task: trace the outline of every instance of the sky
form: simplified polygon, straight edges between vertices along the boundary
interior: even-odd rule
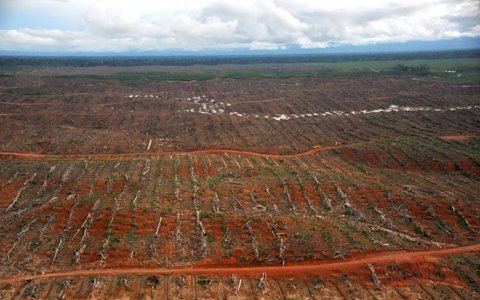
[[[259,50],[283,50],[292,47],[300,49],[328,49],[343,46],[360,46],[419,41],[429,42],[450,40],[454,42],[463,38],[480,38],[480,0],[286,0],[131,0],[127,1],[115,0],[0,0],[0,51],[37,52],[104,52],[155,51],[173,50],[196,51],[212,50],[227,51],[236,49]]]

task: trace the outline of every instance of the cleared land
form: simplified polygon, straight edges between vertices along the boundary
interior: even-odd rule
[[[0,241],[0,298],[79,299],[156,299],[160,298],[275,299],[477,299],[479,290],[480,170],[480,82],[452,83],[426,78],[415,80],[410,76],[379,75],[373,72],[352,78],[341,76],[312,78],[300,77],[281,79],[220,79],[182,82],[147,79],[69,78],[18,75],[0,77]]]

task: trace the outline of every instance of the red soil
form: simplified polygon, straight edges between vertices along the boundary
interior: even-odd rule
[[[208,275],[212,274],[217,275],[228,275],[232,274],[245,275],[256,275],[266,271],[271,276],[298,276],[315,274],[330,273],[340,271],[346,273],[358,273],[361,269],[365,274],[365,279],[368,275],[365,266],[367,263],[384,265],[394,262],[410,267],[413,271],[417,270],[421,271],[421,275],[429,278],[427,273],[434,271],[439,265],[435,264],[439,260],[439,256],[445,256],[460,253],[466,253],[480,250],[480,243],[468,246],[435,250],[431,250],[408,252],[397,250],[393,252],[377,252],[364,253],[358,256],[351,256],[344,260],[339,261],[335,260],[319,262],[306,261],[294,263],[289,263],[285,266],[266,266],[244,267],[234,267],[227,265],[219,265],[197,266],[194,268],[184,268],[176,269],[127,267],[117,268],[102,269],[80,270],[61,272],[32,275],[23,275],[0,279],[0,284],[14,283],[19,281],[30,280],[39,280],[57,277],[78,276],[107,275],[122,275],[127,274],[148,275],[152,274],[161,275],[171,275],[180,274],[193,275],[197,274]],[[431,271],[424,268],[429,265],[436,268]]]

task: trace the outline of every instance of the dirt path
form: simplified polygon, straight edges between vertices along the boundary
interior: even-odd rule
[[[349,146],[363,145],[365,142],[346,145],[338,146],[331,146],[321,147],[294,154],[270,154],[250,151],[225,149],[217,148],[219,149],[208,149],[188,151],[182,151],[148,152],[116,153],[107,154],[105,153],[83,154],[42,154],[22,152],[4,152],[0,151],[0,156],[4,155],[9,156],[14,156],[18,158],[29,159],[75,159],[73,160],[88,158],[107,158],[111,160],[119,159],[123,157],[134,156],[143,156],[166,155],[173,154],[177,155],[200,154],[225,154],[223,153],[238,155],[242,155],[260,157],[285,158],[289,158],[309,155],[320,151],[324,151]]]
[[[259,157],[280,158],[291,158],[310,155],[317,152],[340,148],[348,146],[355,146],[364,144],[369,142],[361,142],[345,145],[320,147],[295,154],[269,154],[250,151],[216,148],[188,151],[182,151],[174,152],[176,151],[154,152],[138,152],[114,154],[97,153],[95,154],[60,154],[56,155],[19,152],[0,152],[0,156],[14,156],[18,158],[29,159],[71,159],[94,158],[107,158],[111,160],[119,159],[123,157],[134,156],[144,156],[167,155],[211,154],[229,154]]]
[[[60,106],[61,104],[54,103],[48,102],[23,102],[19,103],[5,102],[0,102],[0,105],[5,105],[22,106],[41,106],[45,105],[50,106],[56,106],[54,105]]]
[[[471,135],[451,135],[449,136],[440,136],[439,138],[446,140],[450,140],[461,141],[466,140],[472,138],[478,137],[479,136]]]
[[[367,98],[367,100],[372,101],[386,100],[389,99],[393,98],[393,96],[383,96],[381,97],[373,97]]]
[[[254,275],[266,272],[271,276],[289,276],[311,274],[316,274],[324,272],[340,271],[344,272],[357,270],[363,267],[367,264],[382,263],[394,261],[398,263],[405,262],[416,263],[429,262],[433,261],[439,256],[480,251],[480,244],[472,244],[474,245],[446,249],[418,251],[410,252],[402,252],[402,250],[379,252],[373,252],[361,257],[338,261],[331,261],[323,263],[306,265],[301,263],[289,263],[285,266],[266,266],[244,267],[230,266],[226,265],[220,266],[200,266],[192,268],[174,268],[170,269],[160,268],[148,268],[134,267],[79,270],[31,275],[24,275],[0,279],[0,284],[6,284],[26,280],[42,280],[51,278],[62,277],[112,275],[122,275],[126,274],[133,275],[174,275],[178,274],[193,275],[205,274],[226,275],[236,274],[239,275]]]

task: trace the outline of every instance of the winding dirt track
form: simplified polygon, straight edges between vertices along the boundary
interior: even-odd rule
[[[332,146],[322,146],[302,152],[291,154],[280,154],[264,153],[251,151],[220,148],[209,148],[200,150],[184,151],[137,152],[125,153],[117,153],[75,154],[43,154],[39,153],[17,152],[0,151],[0,156],[13,156],[22,159],[42,159],[59,160],[64,159],[68,160],[91,159],[97,159],[120,160],[124,157],[141,156],[170,155],[209,154],[228,154],[258,157],[281,158],[291,158],[305,156],[319,152],[348,147],[363,145],[374,142],[375,141],[364,141],[355,143]],[[459,135],[455,136],[440,136],[437,138],[446,139],[456,139],[458,140],[479,137],[474,135]]]
[[[330,261],[325,263],[308,265],[302,264],[295,264],[283,266],[264,266],[246,267],[230,266],[226,265],[218,266],[200,266],[192,268],[174,268],[170,269],[162,268],[150,268],[130,267],[98,269],[82,270],[78,270],[40,274],[36,275],[24,275],[0,279],[0,284],[14,283],[19,281],[28,280],[40,280],[58,277],[66,277],[104,275],[173,275],[177,274],[194,275],[205,274],[226,275],[234,274],[241,275],[256,275],[265,272],[272,276],[287,276],[313,274],[336,271],[357,270],[369,263],[384,263],[394,261],[398,263],[407,262],[418,263],[435,261],[437,257],[447,255],[480,251],[480,243],[467,246],[435,250],[430,250],[398,253],[405,250],[399,250],[392,252],[373,252],[365,257],[353,258],[349,260],[337,261]]]
[[[205,154],[228,154],[249,156],[258,157],[283,158],[290,158],[310,155],[318,152],[350,146],[362,145],[369,142],[360,142],[346,145],[321,147],[294,154],[272,154],[241,150],[237,150],[218,148],[188,151],[175,151],[153,152],[141,152],[123,153],[119,154],[115,153],[108,154],[104,153],[90,154],[57,154],[57,155],[20,152],[0,152],[0,156],[13,156],[22,159],[75,159],[90,158],[88,159],[97,158],[107,158],[111,160],[121,159],[122,157],[137,156],[171,155]]]

